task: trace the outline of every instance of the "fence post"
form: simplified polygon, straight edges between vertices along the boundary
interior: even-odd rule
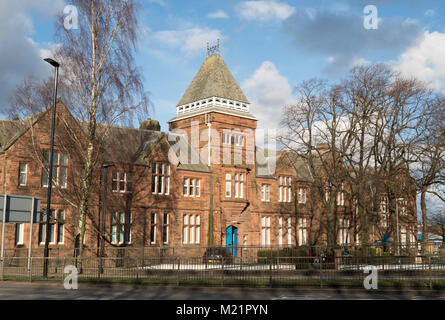
[[[429,256],[429,284],[431,291],[432,289],[432,275],[431,256]]]
[[[223,288],[224,284],[224,258],[222,258],[221,261],[222,268],[221,271],[221,285]]]
[[[33,266],[32,262],[33,258],[31,256],[28,261],[29,261],[29,282],[32,282],[32,266]]]
[[[136,279],[138,283],[139,279],[139,270],[141,265],[142,264],[138,263],[138,259],[136,257]]]
[[[178,266],[177,279],[177,286],[181,285],[180,284],[180,268],[181,262],[180,257],[177,257]]]
[[[272,279],[273,281],[272,276],[273,278],[272,273],[272,257],[270,257],[269,262],[269,284],[271,288],[272,286]]]
[[[4,279],[4,259],[6,258],[2,257],[4,258],[1,258],[0,274],[0,278],[2,282]]]

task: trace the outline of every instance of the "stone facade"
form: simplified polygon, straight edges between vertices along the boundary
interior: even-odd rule
[[[264,150],[255,147],[256,118],[247,111],[238,111],[231,107],[238,104],[230,95],[207,100],[210,105],[194,112],[180,114],[169,122],[171,134],[154,131],[125,128],[113,128],[109,142],[96,164],[85,245],[90,248],[98,247],[100,225],[102,217],[102,163],[113,164],[107,169],[106,198],[106,246],[194,247],[211,245],[222,246],[233,244],[252,246],[290,246],[323,244],[326,237],[320,222],[323,211],[319,197],[312,187],[310,176],[303,166],[298,167],[285,152],[279,152],[267,161],[275,164],[272,170],[261,171],[259,157]],[[46,206],[47,188],[43,186],[44,169],[42,164],[43,152],[49,148],[50,108],[37,117],[27,126],[22,126],[5,138],[9,142],[2,146],[0,183],[3,193],[30,195],[42,198],[42,207]],[[66,186],[54,186],[51,208],[57,213],[50,247],[73,248],[77,233],[77,211],[75,203],[81,169],[75,145],[63,142],[76,133],[81,137],[82,129],[60,100],[58,106],[55,151],[67,155],[66,173]],[[338,219],[348,219],[348,228],[338,232],[338,243],[360,243],[354,232],[357,223],[353,209],[347,198],[344,204],[337,207]],[[408,243],[417,232],[415,194],[405,194],[406,208],[400,219],[400,226],[406,229]],[[29,223],[23,226],[22,241],[17,241],[16,223],[8,223],[5,227],[6,248],[28,247]],[[41,240],[42,225],[33,224],[33,247],[43,247]],[[377,230],[373,230],[372,241],[382,239]],[[177,139],[183,139],[182,150],[175,149]],[[219,72],[206,65],[206,73]],[[233,78],[230,84],[221,83],[216,85],[234,87]],[[186,157],[182,154],[184,147],[190,152]],[[22,176],[26,174],[26,183],[20,183]],[[209,98],[197,96],[197,101]],[[195,154],[195,161],[188,161]],[[206,80],[198,79],[198,84]],[[62,171],[57,174],[60,180]]]

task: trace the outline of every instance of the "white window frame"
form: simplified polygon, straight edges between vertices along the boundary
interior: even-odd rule
[[[169,213],[164,213],[163,220],[163,242],[164,244],[168,244],[169,240],[169,228],[170,218]],[[165,238],[164,240],[164,236],[165,234]]]
[[[307,218],[299,218],[298,221],[299,225],[298,223],[299,229],[298,227],[299,235],[298,239],[299,245],[300,246],[302,246],[307,244]]]
[[[16,245],[23,245],[24,243],[24,228],[25,224],[23,223],[17,223],[16,226],[16,234],[15,238]]]
[[[27,173],[28,165],[25,163],[19,163],[19,186],[26,186],[27,184]],[[24,183],[21,183],[21,177],[24,176]],[[24,166],[24,173],[22,170],[22,166]]]
[[[53,174],[52,178],[54,182],[53,181],[53,186],[58,186],[63,189],[67,188],[68,168],[68,157],[64,154],[58,151],[53,151]],[[42,175],[41,180],[42,187],[48,188],[49,174],[44,166],[42,169]],[[47,160],[48,170],[49,168],[50,154],[49,150],[44,152],[44,165]],[[65,174],[64,175],[65,178],[62,184],[61,180],[62,175],[61,174],[61,169],[64,169]],[[66,159],[66,164],[62,164],[62,158]],[[44,183],[44,176],[46,176],[46,183]]]
[[[195,193],[195,197],[200,197],[201,192],[200,185],[200,179],[196,179]]]
[[[57,228],[57,243],[60,244],[64,244],[65,234],[65,219],[66,215],[65,210],[60,210],[58,211]],[[62,241],[60,241],[59,232],[60,228],[62,228]]]
[[[226,184],[225,189],[225,198],[231,198],[231,176],[230,174],[226,174],[225,183]]]
[[[152,244],[156,244],[157,226],[157,214],[156,212],[152,212],[150,218],[150,243]]]
[[[183,244],[200,244],[200,215],[198,214],[184,214],[183,217]]]
[[[350,219],[346,218],[339,218],[339,244],[341,245],[350,244]]]
[[[170,195],[170,182],[171,170],[170,165],[165,163],[160,162],[156,162],[152,164],[154,165],[155,171],[154,173],[152,169],[152,194],[165,195]],[[159,183],[159,179],[161,179],[161,184],[160,189],[162,190],[158,190]],[[154,189],[153,186],[153,174],[154,176]]]
[[[287,219],[287,243],[289,246],[292,245],[292,219],[293,218],[289,217]]]
[[[189,197],[189,178],[184,178],[183,187],[183,196],[187,197],[188,195]]]
[[[267,246],[268,248],[270,245],[270,216],[263,216],[262,219],[262,245],[263,247]]]
[[[304,187],[299,187],[298,192],[298,203],[301,204],[305,204],[307,199],[306,192],[306,188]]]

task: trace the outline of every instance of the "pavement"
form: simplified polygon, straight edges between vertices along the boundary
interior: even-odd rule
[[[273,300],[277,301],[300,300],[445,300],[445,290],[440,291],[420,289],[382,290],[348,289],[325,289],[303,288],[258,288],[236,287],[187,287],[165,286],[147,286],[112,284],[112,285],[79,283],[77,290],[66,290],[62,283],[50,282],[21,282],[5,281],[0,283],[0,300],[122,300],[230,300],[234,301],[243,300]]]

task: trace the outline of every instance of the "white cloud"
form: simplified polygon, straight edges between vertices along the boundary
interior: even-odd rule
[[[436,16],[436,14],[435,10],[431,9],[430,9],[426,11],[424,15],[427,18],[431,18]]]
[[[255,115],[258,119],[258,129],[279,129],[282,112],[282,108],[287,104],[292,103],[292,90],[287,78],[283,76],[272,62],[268,61],[264,61],[251,77],[244,81],[241,86],[247,97],[251,103],[251,113]],[[257,140],[258,144],[262,144],[264,138],[257,135]]]
[[[399,71],[408,76],[414,76],[421,80],[426,82],[434,89],[445,93],[445,33],[435,32],[431,32],[426,31],[421,39],[417,43],[402,54],[397,61],[393,62],[394,69]]]
[[[150,3],[157,4],[161,6],[166,6],[166,4],[165,0],[147,0],[149,4]]]
[[[209,13],[207,16],[208,18],[217,19],[226,19],[230,17],[222,10],[217,10],[217,11]]]
[[[171,30],[159,31],[154,33],[153,38],[155,41],[171,48],[179,48],[181,52],[188,54],[194,54],[198,52],[202,52],[205,48],[207,42],[211,43],[218,39],[223,39],[222,35],[220,31],[215,29],[203,28],[196,27],[192,28],[183,30]]]
[[[262,1],[248,1],[240,3],[236,8],[238,14],[242,19],[251,20],[269,21],[276,20],[280,21],[286,19],[294,13],[295,8],[285,3],[278,2],[273,0],[266,0]]]
[[[0,0],[0,90],[0,112],[9,105],[8,99],[17,85],[27,76],[32,75],[39,77],[44,77],[50,74],[51,70],[42,59],[42,54],[50,53],[42,48],[43,45],[34,41],[31,36],[35,33],[34,25],[31,17],[31,13],[38,12],[40,16],[50,19],[57,13],[63,11],[63,2],[60,0],[55,1],[49,0],[43,0],[38,2],[30,0],[16,1],[10,1]]]

